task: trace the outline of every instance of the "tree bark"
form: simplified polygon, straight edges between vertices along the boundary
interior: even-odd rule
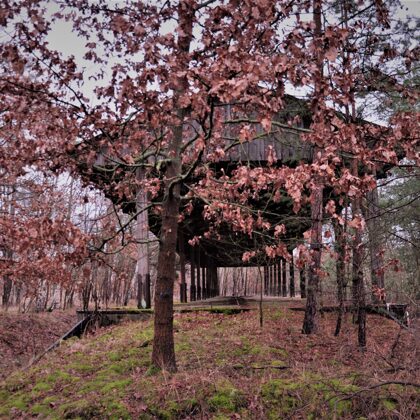
[[[337,252],[336,269],[337,296],[339,306],[339,310],[337,319],[335,332],[334,335],[337,336],[340,334],[342,324],[342,320],[344,315],[344,302],[345,272],[345,258],[344,235],[344,230],[342,226],[335,220],[333,222],[335,240],[336,254]]]
[[[321,186],[317,186],[311,194],[311,217],[312,221],[311,240],[312,261],[309,267],[309,272],[307,290],[307,297],[304,321],[302,331],[306,334],[316,333],[318,329],[318,309],[319,277],[319,271],[321,267],[322,228],[322,215],[323,189]]]
[[[320,280],[319,275],[321,267],[322,231],[322,216],[323,194],[323,187],[322,180],[317,177],[314,181],[315,184],[312,189],[310,198],[311,208],[311,220],[312,224],[311,231],[311,247],[312,259],[309,270],[306,305],[304,321],[302,329],[302,333],[309,334],[317,332],[318,328],[318,304],[319,284]],[[322,85],[324,57],[324,53],[319,44],[316,54],[316,63],[318,80],[315,81],[315,93],[313,103],[314,122],[318,121],[320,117],[319,114],[320,106],[323,100],[323,89]],[[322,27],[322,0],[313,0],[313,17],[315,26],[314,33],[314,42],[321,43]],[[314,163],[322,157],[322,150],[317,145],[314,149]]]
[[[154,336],[152,356],[152,363],[158,367],[173,372],[177,371],[174,346],[173,323],[173,291],[176,272],[176,250],[178,226],[178,221],[180,213],[180,194],[182,174],[181,148],[182,144],[184,120],[187,114],[187,109],[179,105],[181,96],[188,89],[188,82],[185,76],[177,78],[176,89],[174,95],[174,102],[177,107],[177,122],[171,129],[172,136],[169,147],[168,154],[170,158],[167,163],[164,180],[164,196],[162,204],[162,221],[159,248],[158,265],[155,296]],[[188,67],[187,56],[192,38],[192,24],[194,10],[185,2],[180,2],[178,9],[178,51],[186,56],[185,65],[185,71]]]
[[[379,204],[379,198],[378,189],[374,188],[373,190],[368,192],[366,198],[366,209],[365,213],[368,231],[370,260],[372,291],[372,300],[375,302],[383,302],[385,295],[384,291],[385,287],[383,266],[384,268],[383,250],[381,236],[381,228],[378,216],[380,211]]]

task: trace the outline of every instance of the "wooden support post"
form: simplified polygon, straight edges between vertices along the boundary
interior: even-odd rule
[[[202,298],[201,279],[201,263],[200,250],[201,249],[197,248],[196,257],[197,255],[197,296],[197,300],[201,300]]]
[[[137,308],[140,309],[142,308],[143,288],[142,280],[142,276],[141,274],[137,274],[136,279],[137,277]]]
[[[195,247],[191,247],[190,252],[190,261],[191,259],[190,274],[191,279],[190,282],[190,301],[195,301],[196,299],[196,292],[197,294],[196,285],[196,272],[195,251]]]
[[[273,296],[276,296],[277,288],[277,274],[278,276],[277,269],[277,262],[275,259],[274,262],[272,266],[273,268]]]
[[[291,260],[289,264],[289,273],[290,277],[289,281],[290,297],[295,297],[295,281],[294,277],[295,275],[294,270],[293,253],[292,251]]]
[[[186,303],[187,301],[187,290],[186,286],[185,265],[185,254],[184,241],[184,237],[183,233],[181,229],[178,229],[178,245],[180,261],[180,273],[181,277],[180,288],[180,302],[182,303]]]
[[[300,275],[300,292],[301,298],[306,298],[306,275],[305,268],[301,268],[299,273]]]
[[[287,297],[287,284],[286,267],[286,261],[283,257],[282,259],[282,295],[283,297]]]
[[[137,247],[137,253],[136,274],[140,276],[140,287],[138,283],[137,288],[138,293],[137,300],[137,304],[140,308],[143,304],[142,299],[144,298],[146,308],[150,308],[150,283],[149,260],[149,248],[148,244],[149,234],[148,213],[147,208],[148,203],[147,194],[141,185],[138,188],[136,198],[136,209],[137,213],[135,231],[135,237],[138,242]],[[144,179],[144,169],[138,168],[136,172],[136,180],[141,183]],[[139,294],[139,287],[144,292]],[[146,296],[149,296],[149,303],[147,303]],[[139,282],[139,277],[137,277],[137,283]],[[148,275],[149,281],[146,280]],[[143,286],[141,284],[144,280]]]
[[[281,259],[278,259],[276,263],[277,265],[277,271],[276,288],[276,296],[281,296]]]
[[[203,253],[201,257],[202,265],[202,298],[203,300],[208,298],[207,294],[206,275],[206,259],[204,253]]]
[[[148,272],[145,277],[144,292],[145,308],[151,308],[151,280],[150,275]]]
[[[268,268],[265,264],[263,268],[264,272],[264,295],[268,296]]]

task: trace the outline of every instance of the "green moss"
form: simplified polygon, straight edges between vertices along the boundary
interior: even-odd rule
[[[9,415],[11,410],[13,409],[17,409],[23,411],[27,408],[30,397],[25,393],[23,392],[19,392],[15,394],[9,394],[8,398],[6,402],[0,406],[0,415],[2,416]]]
[[[119,380],[107,383],[106,385],[101,388],[101,392],[105,393],[109,392],[113,390],[123,390],[132,382],[131,379],[122,379],[124,380]]]
[[[127,409],[121,402],[117,401],[110,400],[105,403],[106,412],[110,419],[121,420],[129,419],[131,418]]]
[[[110,352],[108,355],[109,360],[114,361],[118,361],[122,359],[123,355],[119,352]]]
[[[53,411],[49,405],[48,405],[37,403],[31,407],[31,413],[36,415],[40,415],[44,417],[46,417],[50,416],[53,412]]]
[[[54,384],[58,382],[65,383],[74,382],[78,380],[68,373],[60,370],[58,370],[48,375],[45,379],[47,383]]]
[[[68,370],[72,370],[78,373],[93,373],[97,368],[98,367],[92,364],[91,364],[75,362],[68,365]]]
[[[89,419],[102,418],[103,412],[103,407],[95,402],[89,401],[85,399],[79,399],[81,400],[74,401],[61,405],[58,409],[60,415],[65,419],[73,419],[77,418],[82,419]]]
[[[271,353],[279,356],[285,358],[289,356],[288,352],[284,349],[280,348],[270,348],[270,351]]]
[[[380,401],[382,405],[386,410],[391,411],[395,410],[397,406],[397,402],[395,400],[391,399],[384,399]]]
[[[241,391],[240,391],[234,387],[228,381],[219,383],[216,387],[215,393],[209,398],[208,402],[210,410],[214,412],[220,411],[229,412],[233,412],[237,411],[240,407],[244,405],[245,399]]]
[[[35,384],[35,385],[32,389],[32,391],[38,392],[43,391],[49,391],[52,387],[51,383],[39,382]]]
[[[175,346],[175,352],[184,352],[191,351],[192,349],[191,344],[185,341],[174,344],[176,345]]]

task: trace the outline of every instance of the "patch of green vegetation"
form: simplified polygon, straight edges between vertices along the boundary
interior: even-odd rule
[[[97,366],[90,364],[84,363],[74,362],[70,364],[66,367],[70,370],[73,370],[78,373],[93,373],[97,368]]]
[[[242,392],[234,387],[229,381],[218,382],[214,393],[208,400],[209,407],[211,411],[216,412],[220,411],[223,412],[236,412],[239,408],[243,406],[245,402],[244,396]]]
[[[121,402],[113,400],[108,400],[104,402],[105,408],[105,410],[107,414],[111,419],[120,420],[127,420],[131,419],[131,417],[126,407]]]
[[[40,403],[36,403],[38,404],[33,405],[31,409],[31,412],[32,414],[41,416],[45,418],[45,417],[49,417],[53,412],[53,411],[49,405],[45,405]]]
[[[96,402],[90,401],[86,399],[81,399],[63,404],[57,408],[57,414],[61,415],[65,419],[90,419],[101,418],[104,411],[103,407]]]
[[[33,392],[48,391],[51,389],[52,389],[52,387],[51,383],[43,382],[37,382],[32,389]]]
[[[114,390],[124,390],[127,386],[131,384],[132,380],[130,379],[123,379],[121,380],[117,380],[112,382],[108,382],[106,385],[101,388],[101,392],[103,393],[107,393]]]
[[[17,409],[23,411],[27,409],[29,401],[30,401],[30,397],[27,393],[23,392],[19,392],[15,394],[8,394],[6,399],[0,406],[0,416],[9,416],[12,409]]]
[[[287,318],[286,312],[284,308],[282,308],[270,313],[269,318],[273,320],[279,320]]]
[[[180,352],[184,352],[191,351],[192,349],[191,345],[189,342],[185,341],[182,341],[175,344],[175,351],[176,353]]]
[[[171,399],[163,403],[163,407],[159,406],[155,403],[151,402],[148,407],[148,411],[154,416],[152,417],[164,420],[169,420],[177,418],[183,418],[188,417],[198,412],[199,408],[200,408],[197,399],[193,398],[186,398],[188,399],[180,400]],[[142,418],[151,418],[149,417],[143,416]],[[172,395],[169,397],[172,398]]]
[[[7,378],[5,385],[6,390],[12,392],[14,392],[24,388],[29,384],[29,378],[25,377],[23,372],[15,372],[17,373],[13,374]]]
[[[289,354],[286,350],[282,348],[278,348],[270,347],[270,351],[272,354],[277,355],[283,358],[285,358],[289,356]]]
[[[395,410],[397,406],[397,401],[393,399],[382,399],[381,402],[382,405],[386,410],[391,411]]]
[[[73,376],[66,372],[59,370],[57,370],[50,374],[45,378],[46,383],[54,384],[58,382],[64,383],[77,381],[77,378],[74,378]]]
[[[153,365],[151,365],[147,370],[145,374],[145,376],[153,376],[161,372],[161,370],[157,367]]]
[[[258,344],[254,344],[246,337],[241,337],[241,347],[234,349],[232,353],[235,356],[240,357],[246,355],[258,355],[262,353],[262,347]]]
[[[121,352],[117,352],[113,351],[115,352],[110,352],[108,355],[109,360],[113,361],[117,361],[121,360],[123,356]]]

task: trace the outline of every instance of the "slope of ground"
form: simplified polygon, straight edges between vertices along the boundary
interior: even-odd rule
[[[16,373],[0,387],[0,417],[4,418],[159,419],[267,419],[334,418],[338,419],[419,418],[419,392],[417,377],[419,364],[414,332],[402,330],[392,321],[376,316],[368,316],[368,351],[362,353],[357,350],[355,328],[350,318],[346,319],[342,335],[336,339],[333,335],[335,314],[327,314],[321,321],[321,333],[315,336],[305,336],[300,333],[303,314],[274,306],[266,309],[264,327],[260,330],[256,310],[233,315],[204,313],[185,313],[175,315],[176,333],[176,348],[179,371],[173,375],[155,370],[150,364],[152,321],[134,322],[102,329],[93,336],[81,339],[71,339],[27,372]]]
[[[0,312],[0,381],[8,376],[12,371],[26,366],[33,357],[43,352],[48,346],[52,344],[72,326],[76,321],[76,317],[74,313],[58,311],[35,314],[8,313]]]

